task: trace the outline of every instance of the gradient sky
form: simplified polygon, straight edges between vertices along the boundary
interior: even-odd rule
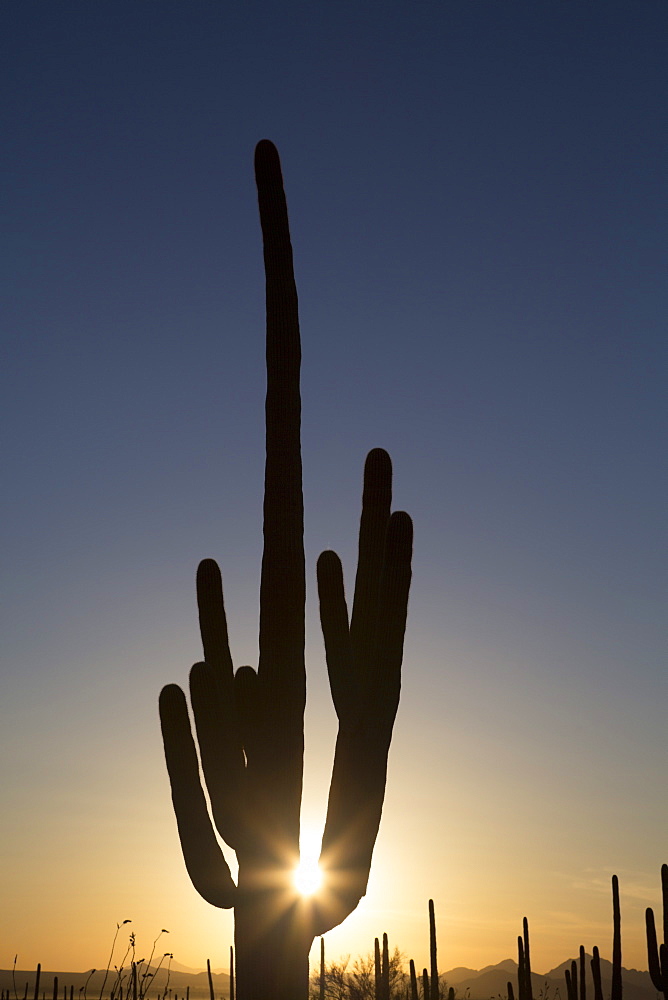
[[[352,581],[364,455],[376,445],[392,453],[396,504],[415,518],[415,559],[400,708],[390,760],[388,793],[367,896],[344,925],[327,935],[328,955],[367,953],[383,930],[421,967],[428,960],[427,899],[436,899],[441,967],[482,966],[514,955],[523,915],[531,920],[534,968],[542,972],[593,943],[611,957],[610,874],[620,875],[625,965],[645,968],[643,907],[659,903],[659,865],[667,860],[665,779],[668,684],[661,652],[665,490],[666,136],[668,6],[663,2],[293,2],[39,2],[8,0],[1,7],[4,488],[3,492],[2,769],[0,964],[78,970],[104,964],[116,923],[130,917],[141,945],[168,927],[168,948],[187,966],[226,965],[233,919],[197,897],[182,864],[158,728],[157,695],[164,682],[182,681],[200,653],[194,591],[196,562],[210,555],[222,564],[234,662],[256,664],[263,463],[264,289],[252,156],[257,140],[271,137],[281,152],[291,219],[303,338],[303,446],[306,508],[308,680],[304,825],[322,823],[335,735],[315,599],[315,559],[322,548],[336,548]]]

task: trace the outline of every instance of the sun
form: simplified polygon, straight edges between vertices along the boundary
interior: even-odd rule
[[[303,829],[300,838],[300,861],[293,875],[294,886],[300,895],[305,896],[313,895],[322,885],[323,874],[318,862],[320,848],[319,835],[310,829]]]

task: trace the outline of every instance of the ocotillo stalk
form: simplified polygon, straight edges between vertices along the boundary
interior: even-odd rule
[[[612,882],[613,908],[613,940],[611,1000],[622,1000],[622,962],[621,939],[621,915],[619,897],[619,888],[617,875],[612,875]]]
[[[594,1000],[603,1000],[603,996],[601,976],[600,956],[598,947],[594,945],[591,963],[591,967],[594,986]]]
[[[583,945],[581,945],[579,951],[580,968],[579,987],[579,1000],[586,1000],[585,964],[585,950]]]
[[[439,989],[437,959],[436,924],[435,923],[435,912],[433,899],[430,899],[428,904],[429,914],[430,938],[430,969],[431,975],[430,994],[431,1000],[439,1000]]]
[[[410,992],[411,1000],[419,1000],[417,980],[415,965],[414,960],[410,959],[409,963],[410,985]]]
[[[381,957],[380,942],[377,936],[374,940],[374,994],[375,1000],[381,1000],[382,996],[382,972]]]
[[[319,996],[320,1000],[324,1000],[325,996],[325,948],[324,937],[321,936],[320,943],[320,966],[319,989]]]
[[[656,990],[663,993],[664,1000],[668,1000],[668,865],[663,864],[661,870],[662,899],[663,915],[663,942],[658,946],[653,909],[647,907],[646,914],[646,927],[649,971],[652,982]]]
[[[235,1000],[235,982],[234,959],[234,950],[233,946],[230,946],[229,973],[229,1000]]]
[[[296,892],[293,875],[298,861],[303,762],[305,687],[304,639],[305,581],[300,433],[300,342],[297,299],[285,196],[278,153],[269,141],[258,143],[255,162],[266,277],[267,338],[266,455],[258,670],[244,665],[234,672],[228,641],[220,569],[211,559],[199,564],[197,592],[204,658],[190,672],[190,693],[200,757],[214,824],[223,841],[237,853],[239,875],[235,885],[214,831],[200,779],[198,758],[183,691],[171,683],[160,696],[161,724],[177,824],[186,866],[196,890],[214,906],[235,909],[236,1000],[306,1000],[308,993],[308,954],[313,940],[346,918],[365,893],[384,800],[388,753],[399,697],[412,542],[412,522],[402,511],[391,514],[391,462],[380,448],[369,453],[365,467],[357,576],[349,625],[340,559],[332,551],[321,554],[317,566],[320,613],[331,692],[339,725],[320,860],[324,887],[307,901]]]

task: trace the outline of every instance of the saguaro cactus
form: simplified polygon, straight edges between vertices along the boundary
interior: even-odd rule
[[[266,275],[267,347],[266,448],[263,552],[260,590],[259,665],[234,670],[229,650],[220,571],[213,560],[202,561],[197,572],[197,592],[204,661],[195,664],[190,673],[190,693],[202,768],[216,829],[224,842],[236,852],[240,874],[236,885],[215,834],[200,781],[198,759],[183,691],[171,683],[159,696],[162,731],[177,823],[186,866],[196,890],[215,907],[235,907],[236,1000],[300,1000],[308,994],[308,954],[313,938],[335,926],[354,909],[365,892],[383,804],[388,752],[399,696],[412,541],[412,522],[404,512],[391,513],[391,465],[388,455],[378,448],[369,454],[365,466],[357,575],[350,626],[340,561],[333,551],[321,554],[317,568],[320,609],[330,686],[339,726],[320,861],[324,877],[322,889],[311,900],[299,896],[292,880],[298,857],[303,764],[305,688],[304,637],[305,582],[300,439],[300,345],[297,300],[286,204],[278,152],[268,140],[257,144],[255,163]]]
[[[603,1000],[603,996],[601,974],[600,956],[598,947],[594,945],[593,949],[592,958],[590,963],[591,967],[594,986],[594,1000]]]
[[[661,870],[662,899],[663,913],[663,943],[658,944],[653,910],[650,906],[646,911],[646,927],[649,970],[652,982],[656,990],[663,993],[664,1000],[668,1000],[668,865],[663,864]]]
[[[525,916],[523,919],[523,936],[518,936],[518,988],[519,1000],[533,1000],[530,958],[529,935],[528,921]]]
[[[622,1000],[623,983],[622,976],[621,918],[618,876],[612,874],[613,915],[613,942],[611,996],[611,1000]]]
[[[439,978],[437,960],[437,945],[434,901],[431,898],[428,903],[430,934],[430,975],[431,979],[430,992],[431,1000],[440,1000]]]

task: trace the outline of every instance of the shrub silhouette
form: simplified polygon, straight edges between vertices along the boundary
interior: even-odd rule
[[[388,454],[378,448],[369,453],[365,466],[358,564],[350,626],[339,557],[324,551],[317,564],[320,611],[331,692],[339,725],[320,860],[324,876],[322,889],[311,899],[299,897],[292,880],[298,857],[303,764],[305,689],[304,632],[305,583],[300,438],[300,343],[297,302],[286,204],[278,153],[272,143],[263,140],[256,148],[255,164],[266,273],[267,367],[264,541],[261,575],[258,669],[242,666],[234,672],[228,645],[220,570],[213,560],[202,561],[197,572],[197,594],[204,659],[190,671],[190,694],[200,758],[215,827],[223,841],[237,853],[239,872],[236,885],[215,835],[200,780],[197,751],[190,726],[185,695],[177,685],[166,685],[160,696],[161,725],[174,806],[185,863],[195,888],[213,906],[235,909],[236,1000],[305,1000],[308,992],[308,954],[313,939],[345,919],[364,895],[383,804],[388,753],[399,697],[412,542],[412,522],[404,512],[391,513],[391,466]]]

